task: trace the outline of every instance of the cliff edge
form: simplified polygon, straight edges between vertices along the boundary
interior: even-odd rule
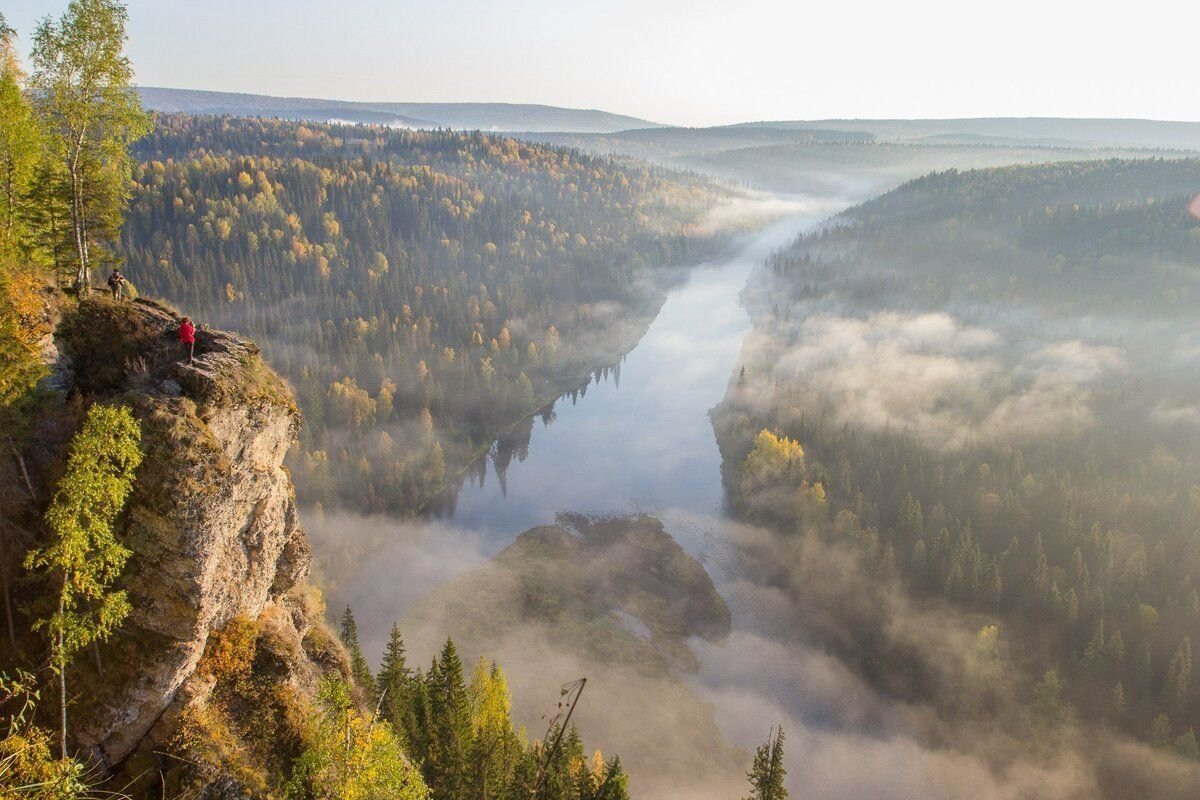
[[[142,424],[145,458],[127,509],[123,540],[134,552],[122,579],[134,611],[75,685],[88,702],[78,702],[71,726],[75,745],[111,766],[127,758],[144,740],[165,744],[176,732],[183,708],[202,706],[216,681],[197,670],[211,636],[233,620],[269,621],[276,649],[288,656],[281,680],[312,686],[323,668],[339,667],[337,649],[321,644],[327,664],[318,666],[305,650],[310,629],[321,626],[319,607],[301,591],[310,566],[309,547],[298,521],[292,483],[282,463],[302,421],[289,387],[265,365],[256,346],[231,333],[201,329],[193,365],[186,362],[175,336],[178,315],[151,302],[115,302],[95,297],[63,311],[47,353],[51,373],[47,383],[65,396],[67,409],[102,401],[128,404]],[[44,424],[38,453],[30,454],[34,473],[43,475],[48,486],[70,431],[61,420]]]

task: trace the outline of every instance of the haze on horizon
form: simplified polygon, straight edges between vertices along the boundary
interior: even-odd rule
[[[1177,120],[1200,120],[1191,93],[1179,90],[1195,67],[1191,25],[1172,24],[1180,9],[1166,0],[1148,0],[1126,13],[1101,13],[1094,4],[1016,0],[999,12],[944,0],[920,0],[915,3],[796,4],[785,0],[618,0],[595,2],[445,0],[439,4],[348,0],[334,4],[313,0],[130,0],[129,51],[141,85],[363,101],[515,102],[602,109],[664,123],[706,125],[769,119],[976,117],[981,116],[1130,117]],[[64,11],[67,0],[9,0],[4,11],[26,47],[37,19]]]

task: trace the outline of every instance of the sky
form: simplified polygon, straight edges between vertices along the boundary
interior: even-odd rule
[[[130,0],[129,52],[142,85],[365,101],[519,102],[602,109],[664,123],[702,125],[769,119],[1013,116],[1135,117],[1200,121],[1194,78],[1200,74],[1192,20],[1179,0],[1144,0],[1136,4],[1018,0],[1005,2],[836,0],[507,0]],[[37,19],[64,10],[68,0],[5,0],[3,11],[26,45]]]

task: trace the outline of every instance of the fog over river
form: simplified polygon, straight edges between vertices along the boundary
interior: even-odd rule
[[[481,481],[475,476],[460,489],[452,507],[403,524],[386,517],[350,517],[336,513],[305,521],[328,585],[330,607],[353,606],[368,655],[380,654],[391,622],[431,588],[494,555],[530,527],[553,523],[556,513],[617,514],[638,511],[659,517],[687,551],[706,563],[717,583],[730,577],[719,567],[727,519],[719,453],[707,412],[722,399],[750,322],[738,299],[752,269],[772,251],[839,208],[831,204],[796,201],[802,210],[747,238],[728,260],[700,265],[669,296],[645,336],[620,364],[582,389],[575,398],[566,394],[553,405],[552,420],[536,417],[526,453],[513,456],[502,483],[490,461]]]
[[[913,732],[912,711],[879,698],[835,659],[806,644],[803,633],[795,629],[785,596],[738,573],[736,543],[772,536],[734,521],[726,512],[718,449],[707,412],[724,397],[751,323],[738,298],[750,274],[770,252],[843,207],[845,203],[791,198],[793,213],[744,240],[729,259],[697,266],[669,295],[656,321],[619,367],[535,419],[528,447],[517,447],[501,481],[491,463],[483,477],[468,480],[450,506],[424,519],[405,521],[332,512],[303,520],[313,542],[319,575],[334,615],[347,604],[353,607],[368,658],[378,661],[391,625],[433,589],[487,561],[528,528],[553,523],[559,511],[593,514],[647,513],[661,519],[668,533],[704,565],[732,612],[733,634],[724,642],[691,641],[701,665],[698,672],[681,676],[694,693],[714,708],[718,727],[729,743],[750,753],[776,723],[788,729],[788,785],[803,798],[1009,797],[1032,784],[1053,785],[1058,768],[1032,771],[1026,781],[998,775],[963,754],[925,748]],[[538,735],[540,715],[553,705],[555,686],[577,674],[537,676],[547,685],[544,705],[524,708],[518,692],[513,717]],[[654,790],[654,796],[731,797],[732,787],[744,784],[744,772],[733,771],[720,785],[706,789],[678,776],[678,792]],[[620,731],[589,732],[586,695],[578,717],[584,737],[621,755]],[[433,653],[427,643],[412,646],[411,663],[425,665]],[[538,665],[503,662],[508,673],[537,669]],[[651,704],[645,713],[659,717],[665,712]],[[635,797],[641,781],[631,770]]]

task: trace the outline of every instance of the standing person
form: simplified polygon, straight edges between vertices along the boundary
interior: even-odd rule
[[[120,273],[118,268],[114,268],[111,274],[107,280],[107,284],[112,293],[112,299],[117,300],[120,296],[123,288],[126,281],[125,277]]]
[[[178,339],[187,355],[189,364],[193,363],[194,357],[195,334],[196,330],[194,325],[188,317],[184,317],[178,328]]]

